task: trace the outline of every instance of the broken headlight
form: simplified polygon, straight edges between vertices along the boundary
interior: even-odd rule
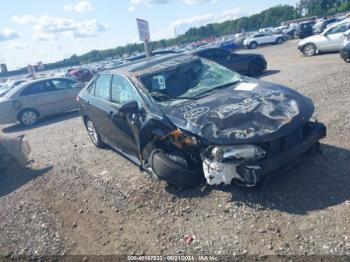
[[[252,145],[238,145],[236,146],[222,146],[214,147],[211,153],[214,158],[215,159],[221,162],[221,161],[228,160],[249,161],[258,160],[262,159],[266,156],[266,152],[262,149],[259,147]]]

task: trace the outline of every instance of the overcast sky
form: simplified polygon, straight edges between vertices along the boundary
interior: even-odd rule
[[[192,26],[198,26],[213,22],[219,22],[259,12],[274,5],[283,4],[295,5],[299,0],[172,0],[62,0],[58,1],[40,0],[12,0],[1,3],[0,22],[0,62],[8,65],[9,69],[36,63],[40,61],[45,63],[57,61],[75,54],[79,55],[94,49],[102,49],[111,48],[128,43],[138,42],[138,35],[136,25],[136,18],[142,18],[150,21],[151,39],[156,40],[175,36],[175,31],[182,33]]]

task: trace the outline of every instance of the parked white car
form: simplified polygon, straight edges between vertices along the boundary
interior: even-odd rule
[[[327,52],[334,52],[339,51],[344,44],[345,37],[344,34],[350,27],[350,19],[346,19],[327,28],[323,33],[306,38],[299,42],[298,49],[306,56],[312,56],[318,53]]]
[[[254,49],[258,47],[259,45],[274,44],[282,44],[284,40],[284,39],[283,35],[279,34],[275,35],[276,34],[270,34],[263,33],[259,34],[256,34],[246,38],[243,43],[245,47],[252,49]]]

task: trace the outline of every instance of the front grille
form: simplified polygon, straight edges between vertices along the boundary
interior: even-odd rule
[[[310,124],[306,124],[301,128],[283,137],[267,142],[258,144],[257,146],[261,147],[263,149],[268,153],[272,154],[276,154],[288,151],[290,150],[304,140],[310,134],[311,130]]]

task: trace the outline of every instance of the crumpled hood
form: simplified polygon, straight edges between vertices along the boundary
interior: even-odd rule
[[[237,84],[224,89],[217,90],[208,96],[194,101],[192,100],[166,109],[164,112],[172,123],[179,128],[189,132],[202,138],[209,143],[218,145],[222,144],[253,143],[260,143],[279,138],[303,126],[311,117],[314,111],[314,105],[310,99],[288,88],[274,84],[248,78],[244,78],[243,82]]]

